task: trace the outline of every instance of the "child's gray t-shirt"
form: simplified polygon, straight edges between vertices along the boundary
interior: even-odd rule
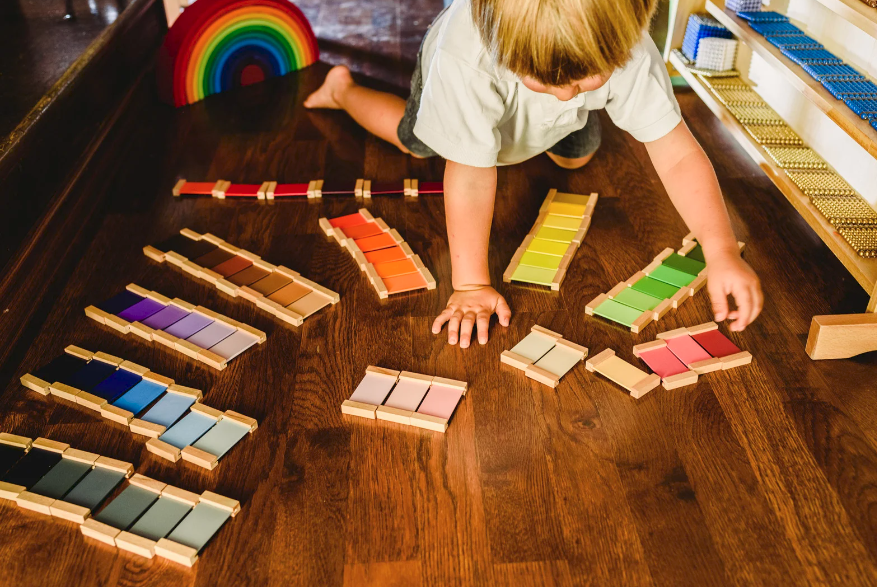
[[[456,0],[432,25],[424,41],[421,54],[423,89],[414,134],[443,158],[476,167],[514,164],[528,159],[549,149],[569,134],[584,127],[590,111],[604,108],[615,124],[641,142],[650,142],[665,136],[683,120],[664,63],[653,41],[646,35],[634,49],[628,62],[614,72],[601,88],[580,94],[565,103],[551,95],[531,91],[511,72],[497,67],[482,42],[471,15],[470,0]]]

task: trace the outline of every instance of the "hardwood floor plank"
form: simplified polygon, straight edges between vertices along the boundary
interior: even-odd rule
[[[421,572],[419,560],[406,561],[360,564],[349,564],[345,566],[344,587],[417,587],[421,584]]]
[[[676,447],[671,431],[662,419],[660,404],[665,400],[660,386],[639,400],[634,400],[622,389],[602,377],[592,388],[592,398],[614,447],[614,459],[633,520],[632,528],[638,535],[652,579],[656,584],[723,585],[728,583],[724,562],[716,548],[698,501],[698,497]],[[607,336],[592,335],[589,340],[591,352],[596,354],[606,347]],[[637,361],[630,351],[613,347],[621,358],[632,363]]]
[[[419,437],[417,455],[418,483],[417,508],[421,569],[424,584],[458,586],[492,584],[494,580],[479,457],[475,436],[477,404],[477,395],[468,392],[455,411],[447,434],[431,433]],[[468,382],[470,390],[478,388],[476,361],[457,346],[452,347],[428,331],[432,318],[412,319],[412,370]],[[445,564],[449,557],[456,561],[454,565]]]
[[[535,562],[498,564],[494,566],[497,586],[526,586],[565,587],[574,585],[572,576],[565,560],[558,561],[539,561]]]
[[[660,408],[668,429],[673,431],[674,441],[716,548],[725,564],[731,583],[741,585],[794,584],[803,574],[803,569],[767,500],[762,494],[759,483],[742,447],[738,443],[715,395],[715,389],[723,389],[726,382],[704,377],[694,386],[681,388],[667,393],[660,402]],[[727,377],[733,387],[735,378],[733,372],[727,371]]]
[[[783,404],[789,417],[793,420],[798,434],[834,491],[858,536],[868,552],[872,562],[877,561],[875,545],[875,520],[868,506],[874,480],[877,444],[869,428],[858,424],[855,412],[849,409],[832,386],[818,384],[821,377],[805,364],[800,368],[785,368],[782,372],[784,384],[781,388]],[[788,353],[774,350],[768,355],[776,361],[768,361],[761,367],[773,372]]]
[[[756,362],[751,367],[734,374],[740,377],[740,385],[736,386],[735,393],[720,394],[718,398],[739,441],[744,448],[758,478],[764,494],[803,565],[806,580],[813,583],[835,580],[856,581],[858,577],[877,576],[874,565],[852,527],[849,517],[795,428],[792,418],[786,411],[776,390],[763,382],[766,378]]]
[[[342,416],[343,423],[351,429],[351,460],[348,474],[349,490],[347,543],[345,562],[349,564],[413,560],[419,555],[419,549],[415,517],[416,511],[417,470],[411,465],[415,458],[417,437],[410,428],[383,421],[365,419],[353,416]],[[354,381],[342,399],[347,399],[364,376],[367,366],[372,365],[400,371],[411,365],[412,339],[409,317],[378,318],[377,314],[363,313],[358,317],[363,320],[381,322],[381,329],[361,329],[356,333],[352,350],[354,360],[351,366]],[[340,400],[334,409],[340,411]]]
[[[481,482],[492,557],[495,562],[522,562],[546,560],[563,548],[562,528],[557,517],[556,504],[545,455],[545,437],[539,429],[534,397],[551,390],[523,376],[518,370],[500,369],[495,355],[491,366],[483,365],[470,383],[473,387],[485,377],[492,378],[492,386],[482,384],[477,395],[472,396],[480,422],[474,433],[481,470]],[[513,426],[506,416],[512,413],[516,414]],[[482,357],[485,348],[476,347]],[[487,345],[496,347],[496,341]],[[520,332],[521,339],[527,332]]]
[[[329,427],[316,430],[302,430],[290,434],[278,446],[283,446],[282,459],[275,460],[274,466],[277,470],[276,510],[274,518],[276,522],[267,562],[270,566],[269,579],[271,585],[342,585],[344,572],[344,544],[342,539],[346,532],[349,487],[347,480],[347,472],[350,466],[350,432],[347,428]]]
[[[620,474],[614,463],[615,446],[592,399],[593,389],[602,385],[586,372],[583,361],[565,376],[555,391],[535,384],[534,399],[541,432],[546,438],[547,460],[560,522],[563,528],[565,554],[569,567],[571,585],[599,584],[621,580],[626,585],[652,585],[652,580],[631,510],[627,502]],[[572,342],[583,341],[581,322],[571,330],[565,328],[566,316],[561,319],[548,322],[536,319],[537,324],[556,327]],[[518,315],[515,331],[531,323],[530,315]],[[524,375],[511,367],[502,366],[520,378]],[[503,565],[511,569],[518,565]]]

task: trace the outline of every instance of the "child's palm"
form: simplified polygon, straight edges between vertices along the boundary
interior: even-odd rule
[[[492,287],[486,286],[477,289],[465,291],[457,291],[450,297],[446,308],[434,321],[432,328],[433,334],[438,334],[445,323],[448,323],[448,344],[456,344],[459,338],[461,348],[467,348],[471,340],[473,328],[477,328],[478,342],[484,345],[488,340],[488,330],[491,314],[496,313],[502,326],[508,326],[511,315],[511,311],[505,299]]]

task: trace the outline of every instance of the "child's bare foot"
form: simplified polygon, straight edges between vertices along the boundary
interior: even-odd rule
[[[327,75],[322,85],[305,100],[304,107],[311,109],[315,108],[330,109],[343,109],[337,99],[338,92],[343,90],[355,83],[353,80],[349,70],[346,66],[340,65],[332,68]]]

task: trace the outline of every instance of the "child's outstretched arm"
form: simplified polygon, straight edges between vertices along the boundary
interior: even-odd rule
[[[488,339],[488,330],[491,314],[496,313],[502,326],[508,326],[511,315],[511,311],[506,301],[491,285],[488,263],[488,247],[496,190],[496,167],[479,168],[453,162],[448,160],[444,178],[445,204],[448,236],[452,267],[452,279],[455,292],[450,297],[446,308],[434,321],[432,328],[433,334],[438,334],[444,324],[448,322],[448,343],[453,344],[460,343],[461,348],[467,348],[470,344],[473,327],[477,327],[478,342],[484,345]]]
[[[701,245],[708,265],[708,288],[716,321],[733,320],[731,330],[740,331],[756,319],[763,307],[763,296],[759,279],[749,265],[742,260],[716,176],[710,161],[685,124],[681,122],[675,129],[662,138],[645,144],[651,159],[674,205]],[[738,309],[729,312],[728,295],[732,295]]]

